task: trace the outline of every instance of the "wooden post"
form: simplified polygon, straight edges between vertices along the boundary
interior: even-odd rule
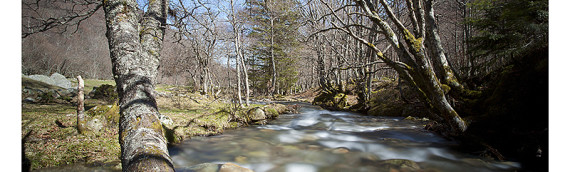
[[[79,74],[77,77],[78,82],[77,105],[77,128],[79,133],[82,134],[85,132],[85,125],[84,106],[84,82],[81,76]]]

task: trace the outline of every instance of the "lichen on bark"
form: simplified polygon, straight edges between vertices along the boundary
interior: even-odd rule
[[[150,2],[142,24],[146,30],[141,32],[136,14],[138,3],[134,0],[107,0],[104,5],[110,53],[113,66],[113,72],[119,98],[120,115],[119,130],[119,142],[121,146],[121,160],[123,171],[174,171],[172,161],[168,153],[167,145],[158,116],[158,110],[154,94],[154,80],[156,76],[160,58],[159,52],[162,47],[162,40],[165,22],[168,0],[159,0]]]

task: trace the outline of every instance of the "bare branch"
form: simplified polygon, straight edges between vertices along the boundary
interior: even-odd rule
[[[25,38],[33,34],[47,31],[53,29],[63,27],[61,33],[66,32],[68,27],[76,27],[72,34],[77,32],[81,23],[89,18],[103,6],[102,1],[89,0],[71,1],[72,2],[67,1],[59,2],[57,1],[47,2],[43,0],[38,0],[34,2],[22,2],[23,6],[23,14],[22,18],[24,22],[22,24],[22,38]],[[52,15],[56,14],[56,16]]]

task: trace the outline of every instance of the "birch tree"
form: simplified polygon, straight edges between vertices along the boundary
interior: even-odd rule
[[[237,86],[237,90],[238,98],[240,106],[242,106],[241,85],[241,74],[243,70],[244,78],[246,105],[249,106],[249,93],[250,95],[248,76],[247,69],[244,62],[244,56],[242,44],[242,40],[243,22],[239,21],[236,13],[235,5],[234,0],[230,0],[230,7],[227,12],[230,17],[229,21],[232,28],[233,40],[234,45],[234,49],[236,56],[236,70]]]

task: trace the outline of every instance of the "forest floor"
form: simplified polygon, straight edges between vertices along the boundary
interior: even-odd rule
[[[112,126],[97,134],[85,135],[79,134],[76,129],[76,106],[72,103],[29,103],[22,101],[21,139],[23,171],[42,169],[53,167],[59,167],[79,163],[89,166],[103,166],[120,170],[120,146],[118,142],[118,126]],[[225,130],[248,125],[255,122],[265,122],[263,121],[254,121],[247,115],[249,110],[257,107],[267,110],[273,108],[272,112],[284,113],[283,105],[251,105],[245,108],[241,108],[226,98],[215,98],[211,96],[207,97],[199,94],[190,92],[188,88],[165,85],[158,85],[156,89],[159,94],[156,98],[160,113],[171,118],[173,125],[164,125],[165,134],[170,144],[174,144],[194,136],[205,136],[219,134]],[[85,80],[85,93],[89,93],[93,88],[105,84],[115,85],[112,80]],[[85,99],[86,114],[92,107],[111,106],[112,103],[96,99]]]

